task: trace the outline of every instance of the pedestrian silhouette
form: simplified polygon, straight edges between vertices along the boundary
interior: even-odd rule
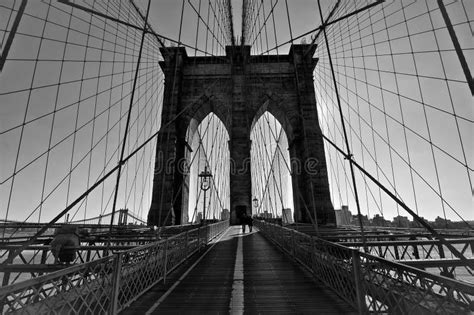
[[[249,228],[249,232],[252,232],[253,223],[253,219],[252,217],[247,215],[246,218],[246,222]]]
[[[247,219],[247,214],[245,213],[243,213],[240,219],[242,227],[242,233],[245,233],[246,229]]]

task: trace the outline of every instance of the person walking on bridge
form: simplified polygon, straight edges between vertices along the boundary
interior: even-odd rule
[[[249,228],[249,232],[252,232],[253,224],[253,218],[251,216],[247,215],[246,218],[246,224],[247,224]]]
[[[242,227],[242,233],[245,234],[246,230],[247,219],[248,215],[245,213],[244,212],[240,218],[240,220]]]
[[[246,229],[246,225],[248,225],[249,229],[249,232],[252,232],[253,222],[253,221],[252,217],[247,214],[248,213],[244,213],[241,218],[242,232],[243,233],[245,233]]]

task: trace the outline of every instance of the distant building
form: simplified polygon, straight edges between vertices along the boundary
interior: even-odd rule
[[[353,215],[351,224],[359,226],[360,225],[360,221],[361,219],[363,227],[364,226],[369,226],[370,224],[370,222],[367,215],[361,215],[360,219],[359,221],[359,216],[357,215]]]
[[[203,217],[202,216],[202,212],[198,212],[197,214],[196,221],[197,224],[201,223]]]
[[[228,209],[222,209],[221,214],[221,220],[226,220],[230,219],[230,213]]]
[[[390,225],[388,221],[383,218],[385,217],[378,215],[380,214],[376,214],[372,219],[372,225],[375,226],[380,226],[382,227]]]
[[[185,211],[182,215],[182,222],[185,223],[189,223],[189,216],[187,212]]]
[[[264,211],[263,216],[264,219],[269,219],[273,218],[273,214],[268,212],[269,211]]]
[[[337,226],[346,225],[350,225],[351,223],[352,217],[352,213],[349,211],[348,206],[343,205],[342,204],[341,209],[335,209],[336,222]]]
[[[410,227],[410,220],[405,216],[398,216],[393,218],[393,226],[396,227],[401,227],[406,228]]]
[[[285,226],[285,224],[289,224],[294,223],[293,217],[292,216],[292,212],[290,208],[286,208],[282,210],[282,222]]]
[[[413,228],[423,228],[423,225],[418,222],[419,221],[414,220],[410,223],[410,227]],[[420,217],[421,220],[433,226],[434,227],[435,227],[433,222],[430,224],[429,220],[423,217]]]
[[[433,224],[435,228],[437,228],[444,229],[450,227],[448,226],[452,226],[452,221],[448,219],[449,220],[444,220],[446,219],[439,217],[441,216],[437,216]]]

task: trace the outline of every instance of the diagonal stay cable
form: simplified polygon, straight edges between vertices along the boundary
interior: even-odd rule
[[[472,269],[474,269],[474,262],[468,259],[446,239],[428,224],[425,220],[420,217],[403,202],[388,189],[354,160],[352,161],[353,165],[358,169],[381,189],[389,196],[395,201],[406,211],[420,224],[430,232],[434,236],[442,242],[445,246],[449,248],[454,255],[462,261],[468,266]],[[322,137],[330,144],[341,154],[348,159],[351,157],[346,153],[327,137],[323,133]]]
[[[63,210],[58,214],[48,223],[39,230],[28,240],[24,242],[14,251],[8,259],[2,262],[2,265],[10,264],[13,260],[16,257],[26,248],[32,244],[46,231],[50,228],[67,213],[84,199],[91,192],[101,185],[101,184],[119,169],[119,165],[116,165],[106,173],[103,177],[99,179],[90,187],[85,191]],[[185,107],[180,111],[167,123],[162,126],[159,130],[154,133],[138,147],[122,160],[122,165],[124,164],[144,148],[149,143],[153,140],[167,128],[173,124],[179,118],[189,110],[189,109],[198,104],[199,99]],[[207,88],[210,89],[220,81],[216,80]]]

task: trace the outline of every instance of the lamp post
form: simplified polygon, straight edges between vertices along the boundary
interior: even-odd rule
[[[258,209],[259,203],[259,199],[258,201],[257,197],[254,197],[252,201],[253,201],[253,204],[255,208],[255,211],[259,210]],[[255,214],[257,214],[256,212]]]
[[[209,171],[208,172],[207,165],[204,170],[197,176],[199,176],[201,180],[200,187],[204,192],[204,196],[203,215],[203,220],[205,224],[206,216],[206,194],[207,190],[209,190],[211,186],[210,177],[211,179],[212,175]]]

